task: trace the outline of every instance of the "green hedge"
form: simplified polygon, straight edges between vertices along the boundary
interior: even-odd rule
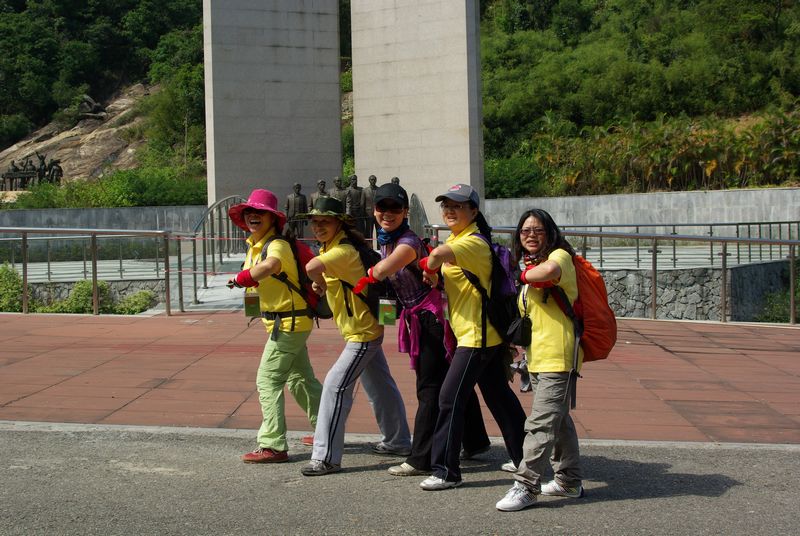
[[[124,297],[117,302],[111,297],[109,284],[105,281],[98,281],[98,290],[99,312],[105,314],[133,315],[146,311],[157,303],[156,294],[149,290],[143,290]],[[88,280],[83,280],[75,283],[67,298],[50,304],[44,304],[33,301],[29,302],[29,310],[38,313],[58,313],[89,314],[93,313],[92,290],[92,282]],[[0,311],[7,312],[21,312],[23,287],[20,275],[9,264],[5,264],[0,267]]]

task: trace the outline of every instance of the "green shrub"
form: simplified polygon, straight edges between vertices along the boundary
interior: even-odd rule
[[[341,92],[344,93],[352,92],[353,90],[352,71],[348,69],[340,74],[340,80]]]
[[[138,314],[147,310],[154,306],[157,302],[157,297],[155,293],[149,290],[143,290],[123,298],[115,305],[114,310],[115,314],[128,315],[133,315]]]
[[[22,296],[23,286],[21,277],[9,264],[5,263],[0,268],[0,311],[9,312],[21,312],[22,308]]]
[[[781,292],[771,293],[767,295],[765,304],[761,314],[756,317],[756,320],[760,322],[777,323],[789,323],[790,306],[789,291]],[[800,276],[798,276],[795,287],[795,300],[796,304],[800,304]]]
[[[0,148],[8,146],[29,133],[31,129],[31,122],[22,114],[15,114],[11,115],[0,115]]]
[[[92,281],[88,280],[83,280],[75,283],[67,299],[55,302],[49,305],[43,305],[36,307],[36,312],[45,313],[58,313],[93,314],[93,302]],[[114,305],[110,293],[110,287],[108,282],[100,280],[97,284],[99,307],[100,314],[109,314],[114,312]]]

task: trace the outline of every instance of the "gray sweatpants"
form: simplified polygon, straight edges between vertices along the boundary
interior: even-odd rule
[[[556,479],[561,485],[570,487],[580,485],[582,480],[578,440],[574,424],[569,413],[570,397],[566,396],[569,383],[569,372],[561,373],[531,373],[531,383],[534,396],[531,413],[525,424],[525,436],[523,446],[523,458],[515,474],[516,479],[538,494],[541,488],[541,477],[546,468],[549,456]]]
[[[412,443],[404,405],[400,392],[391,374],[381,346],[382,336],[376,340],[364,343],[348,342],[337,360],[327,374],[324,381],[314,437],[314,445],[311,458],[334,464],[340,464],[343,452],[345,424],[352,406],[355,384],[359,377],[374,412],[382,437],[382,442],[390,447],[409,450]]]

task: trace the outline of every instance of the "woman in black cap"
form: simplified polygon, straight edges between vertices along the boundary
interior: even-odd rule
[[[445,317],[441,289],[431,287],[422,281],[422,270],[417,265],[418,260],[428,256],[427,246],[408,226],[409,199],[405,190],[397,184],[389,183],[377,188],[374,198],[374,216],[378,226],[377,239],[380,245],[382,260],[369,270],[368,275],[360,280],[354,290],[358,292],[369,284],[388,279],[402,307],[398,329],[398,346],[400,351],[409,353],[412,367],[416,373],[416,389],[418,402],[411,453],[402,464],[390,467],[388,473],[397,476],[430,475],[433,435],[439,412],[439,394],[456,346],[455,338]],[[487,451],[491,445],[484,425],[477,397],[473,390],[467,401],[463,457],[468,458]]]
[[[517,397],[509,386],[506,375],[505,359],[507,348],[496,329],[489,323],[482,325],[482,300],[480,294],[463,272],[469,271],[478,278],[482,286],[492,292],[490,283],[492,270],[491,229],[479,209],[479,194],[469,185],[457,184],[435,199],[440,205],[444,222],[452,231],[445,244],[440,245],[419,262],[430,284],[436,284],[440,267],[449,304],[450,319],[457,341],[457,348],[440,393],[440,411],[437,423],[432,454],[433,474],[419,485],[423,490],[441,490],[459,486],[462,482],[459,464],[459,447],[464,431],[466,402],[477,382],[488,407],[499,426],[511,461],[517,466],[521,459],[526,415]]]

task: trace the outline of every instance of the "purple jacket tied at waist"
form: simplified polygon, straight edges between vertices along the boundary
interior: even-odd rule
[[[431,312],[444,327],[444,345],[446,352],[445,358],[450,362],[457,345],[456,339],[449,323],[445,320],[442,299],[442,291],[433,288],[420,303],[410,308],[403,308],[399,317],[400,325],[398,329],[398,351],[410,354],[410,363],[411,369],[416,370],[419,353],[419,344],[421,327],[419,322],[418,313],[423,310]]]

